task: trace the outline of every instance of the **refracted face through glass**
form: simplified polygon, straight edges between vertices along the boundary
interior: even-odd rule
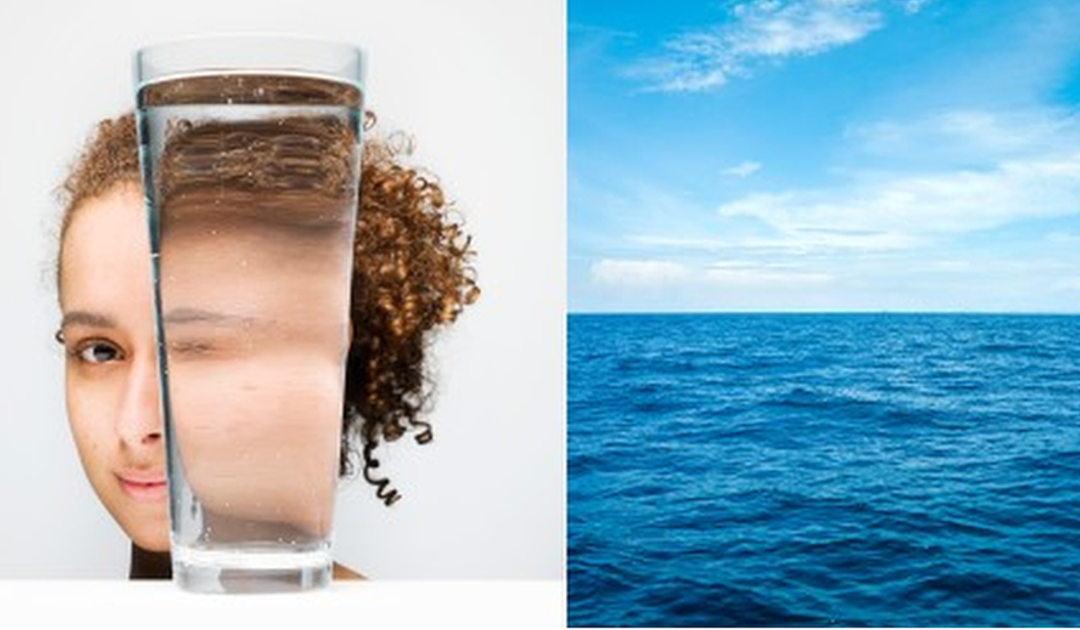
[[[310,78],[250,77],[189,79],[187,87],[165,83],[143,100],[144,150],[149,152],[151,195],[151,250],[157,253],[156,283],[165,352],[162,361],[166,426],[171,447],[170,474],[174,543],[199,548],[260,541],[318,546],[329,536],[340,449],[345,361],[349,346],[349,306],[359,164],[358,90],[346,93],[355,102],[319,102],[297,106],[274,103],[274,94],[316,87],[342,89],[348,87]],[[214,90],[231,101],[218,109],[182,96]],[[251,102],[236,106],[246,93]]]

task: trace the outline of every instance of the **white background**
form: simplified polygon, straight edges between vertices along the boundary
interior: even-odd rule
[[[438,387],[432,419],[437,438],[422,448],[407,438],[381,450],[383,467],[405,498],[385,509],[362,480],[344,484],[339,494],[335,554],[339,560],[375,579],[563,579],[565,550],[565,10],[562,2],[467,0],[233,2],[197,0],[174,3],[103,1],[76,3],[40,0],[32,3],[4,3],[0,11],[0,321],[4,335],[0,368],[0,578],[124,578],[127,570],[129,543],[95,497],[79,465],[64,415],[62,353],[52,339],[58,320],[52,277],[58,205],[52,193],[96,122],[131,108],[131,53],[142,44],[188,36],[232,32],[278,32],[354,42],[369,51],[367,106],[379,114],[378,130],[406,129],[418,141],[415,161],[439,175],[474,236],[482,298],[434,346]]]

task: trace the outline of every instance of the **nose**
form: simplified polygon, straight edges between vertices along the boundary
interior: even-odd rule
[[[122,443],[129,448],[155,446],[161,441],[163,428],[158,399],[158,385],[155,362],[152,356],[146,357],[139,356],[134,359],[126,380],[117,421],[117,432]]]

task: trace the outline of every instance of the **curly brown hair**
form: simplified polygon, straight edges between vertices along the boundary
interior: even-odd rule
[[[424,361],[432,332],[456,320],[464,308],[478,299],[480,292],[472,262],[476,254],[457,212],[435,177],[405,163],[412,147],[408,137],[399,133],[383,138],[365,138],[361,166],[361,182],[355,235],[350,316],[357,323],[347,359],[339,472],[343,476],[355,474],[358,459],[363,462],[362,474],[386,506],[395,503],[402,495],[374,471],[381,465],[373,451],[383,442],[394,442],[412,429],[417,443],[424,444],[432,439],[432,426],[422,419],[433,389]],[[64,240],[72,218],[85,201],[105,194],[122,185],[141,186],[135,115],[129,113],[100,122],[60,188],[63,205],[57,261],[62,260]],[[374,114],[365,114],[365,131],[375,124]]]

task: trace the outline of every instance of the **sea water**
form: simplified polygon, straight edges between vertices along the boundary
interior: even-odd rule
[[[568,325],[568,621],[571,626],[842,626],[910,627],[1077,626],[1080,622],[1080,363],[1080,316],[944,314],[660,314],[656,315],[570,315]]]
[[[306,76],[217,75],[189,77],[145,86],[139,93],[140,155],[146,189],[159,369],[166,440],[174,575],[181,585],[196,592],[299,590],[326,585],[330,579],[333,506],[341,440],[345,361],[349,344],[349,307],[359,165],[361,95],[356,87]]]

